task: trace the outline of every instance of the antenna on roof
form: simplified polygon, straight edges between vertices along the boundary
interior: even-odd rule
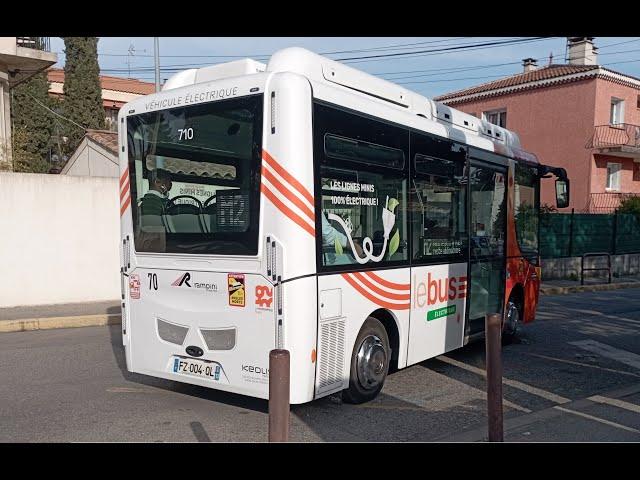
[[[554,53],[550,52],[549,59],[549,65],[551,65],[553,60],[553,54]]]
[[[133,56],[135,56],[136,51],[135,47],[132,42],[128,49],[128,53],[126,62],[128,67],[128,78],[131,78],[131,60]],[[146,53],[146,49],[141,52]]]

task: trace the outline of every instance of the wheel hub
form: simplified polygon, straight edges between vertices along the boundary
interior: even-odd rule
[[[515,334],[519,324],[520,319],[519,318],[519,312],[517,306],[511,300],[508,304],[506,323],[506,329],[507,333],[511,334]]]
[[[383,343],[380,338],[375,335],[369,335],[363,341],[357,353],[357,373],[359,382],[362,387],[369,390],[377,388],[384,379],[387,356]]]

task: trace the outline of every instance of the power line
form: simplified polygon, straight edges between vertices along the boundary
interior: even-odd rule
[[[446,47],[438,49],[425,50],[407,53],[393,53],[365,56],[341,58],[335,61],[343,61],[360,60],[392,57],[412,55],[416,55],[426,53],[451,51],[476,47],[492,47],[506,45],[549,39],[551,37],[536,37],[528,39],[498,41],[479,43]]]
[[[45,105],[41,103],[38,99],[34,97],[30,94],[26,92],[24,93],[31,98],[39,105],[55,115],[67,121],[72,123],[80,128],[84,131],[88,131],[83,127],[74,121],[54,111]]]
[[[421,45],[448,42],[471,37],[454,37],[444,39],[411,43],[390,45],[368,48],[349,50],[322,52],[318,53],[321,55],[328,55],[346,53],[350,53],[365,52],[383,50],[391,50],[405,48],[416,48],[415,45]],[[160,58],[244,58],[248,57],[253,58],[269,58],[273,52],[268,54],[228,55],[161,55]],[[105,52],[97,54],[100,56],[126,57],[130,54],[118,54]],[[135,57],[142,58],[153,58],[153,55],[135,55]],[[66,54],[63,52],[54,52],[61,56]],[[450,45],[456,45],[454,42]]]
[[[493,68],[504,66],[515,65],[521,64],[521,61],[517,61],[511,62],[504,63],[483,65],[467,67],[456,67],[436,69],[431,70],[415,71],[410,73],[419,73],[418,75],[413,75],[409,76],[386,78],[390,81],[393,81],[403,79],[414,78],[443,75],[451,73],[457,73],[465,71]],[[631,53],[640,51],[640,49],[629,50],[599,54],[599,56],[616,55],[624,53]],[[552,53],[553,56],[560,55],[559,53]],[[576,57],[576,59],[587,57],[584,55],[581,57]],[[436,70],[440,72],[432,73]],[[421,72],[429,72],[427,73],[420,73]]]
[[[495,42],[490,42],[467,44],[450,47],[428,50],[423,50],[415,52],[410,52],[387,54],[381,55],[385,57],[392,56],[404,56],[427,52],[437,52],[440,54],[448,51],[455,50],[466,49],[479,50],[487,48],[496,48],[500,46],[516,43],[530,42],[549,38],[543,37],[537,37],[539,38],[510,40]],[[187,64],[172,64],[164,66],[162,71],[170,71],[175,68],[179,67],[186,68],[190,68],[198,66],[207,66],[211,63],[191,63]],[[133,71],[142,72],[150,71],[152,67],[138,67]],[[128,69],[115,69],[109,69],[103,71],[117,72],[128,71]],[[371,58],[369,57],[353,57],[350,59],[338,59],[335,61],[346,61],[358,58]]]
[[[417,83],[434,83],[443,82],[468,80],[475,79],[485,80],[489,80],[493,78],[500,78],[498,77],[507,78],[518,74],[511,75],[494,75],[479,77],[452,78],[434,80],[415,81],[403,82],[396,82],[400,85],[403,85]],[[628,63],[640,62],[640,58],[635,60],[623,61],[604,64],[600,65],[604,67],[617,64]]]
[[[610,44],[604,45],[600,47],[597,48],[601,49],[606,48],[613,46],[624,44],[631,43],[635,42],[640,41],[640,38],[637,38],[632,40],[621,42]]]

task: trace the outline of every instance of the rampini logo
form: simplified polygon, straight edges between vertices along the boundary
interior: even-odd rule
[[[203,289],[209,292],[217,292],[219,287],[214,283],[209,283],[193,282],[193,287],[189,282],[191,279],[191,275],[188,271],[175,280],[171,285],[177,287],[184,285],[190,288]]]
[[[183,282],[187,287],[191,287],[189,281],[191,277],[190,273],[186,272],[170,285],[174,286],[178,286],[178,287],[183,285]]]

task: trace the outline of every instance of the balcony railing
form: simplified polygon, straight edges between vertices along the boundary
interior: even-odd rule
[[[50,37],[16,37],[16,42],[18,46],[22,47],[35,49],[43,51],[50,52]]]
[[[616,193],[608,192],[606,193],[591,193],[588,198],[587,204],[582,211],[584,213],[614,213],[621,205],[621,204],[625,199],[633,197],[639,197],[640,194],[634,193]]]
[[[640,126],[623,123],[621,124],[613,124],[596,126],[592,136],[585,146],[587,149],[596,148],[634,147],[635,148],[640,148]]]

